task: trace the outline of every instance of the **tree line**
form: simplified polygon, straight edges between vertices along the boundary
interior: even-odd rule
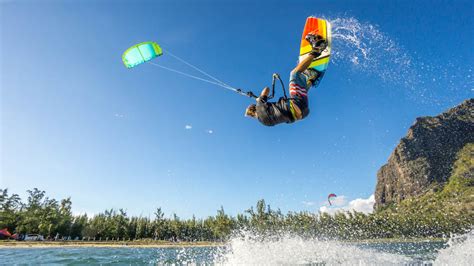
[[[219,209],[215,215],[204,218],[181,219],[175,213],[167,218],[160,207],[155,210],[153,217],[129,216],[124,209],[111,209],[90,217],[86,215],[73,215],[71,210],[72,202],[70,198],[59,200],[48,198],[44,192],[36,188],[27,191],[28,197],[24,203],[17,194],[9,194],[7,189],[0,189],[0,228],[8,228],[12,233],[23,234],[40,234],[46,237],[53,238],[108,240],[148,239],[172,241],[224,241],[237,232],[250,231],[260,235],[272,236],[289,233],[306,237],[349,239],[398,238],[429,237],[444,237],[454,233],[462,233],[472,227],[473,216],[445,215],[435,212],[409,212],[399,213],[392,211],[379,211],[372,214],[366,214],[358,212],[340,212],[333,215],[325,213],[312,213],[307,211],[282,213],[279,209],[273,209],[262,200],[258,201],[255,206],[236,216],[227,215],[223,208]]]

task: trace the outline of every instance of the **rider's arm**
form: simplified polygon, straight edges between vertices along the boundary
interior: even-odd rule
[[[264,96],[268,96],[270,92],[270,88],[269,87],[265,87],[262,91],[260,95],[260,97]]]
[[[270,91],[271,90],[267,87],[265,87],[262,91],[259,97],[256,99],[257,105],[261,105],[266,103],[267,102],[267,98]]]

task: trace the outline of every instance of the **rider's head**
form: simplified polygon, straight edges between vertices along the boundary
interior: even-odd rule
[[[256,107],[256,105],[254,104],[252,104],[248,106],[245,112],[245,116],[256,118],[257,118]]]

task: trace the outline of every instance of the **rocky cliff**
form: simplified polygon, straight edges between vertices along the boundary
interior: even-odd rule
[[[456,159],[456,153],[462,149],[466,144],[474,142],[474,99],[470,99],[457,106],[435,117],[425,117],[417,118],[415,122],[410,128],[406,137],[402,138],[400,142],[390,156],[387,163],[377,172],[377,182],[375,194],[375,208],[379,209],[392,203],[398,203],[406,198],[422,194],[431,188],[435,189],[446,182],[452,171],[453,164]]]

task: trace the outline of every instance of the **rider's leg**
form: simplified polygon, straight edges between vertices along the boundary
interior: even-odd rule
[[[327,46],[327,43],[321,36],[308,34],[305,38],[312,45],[312,49],[298,64],[290,73],[290,82],[289,86],[290,98],[290,109],[292,110],[293,116],[296,120],[302,119],[309,113],[308,102],[308,91],[313,84],[314,80],[319,77],[319,73],[315,70],[311,72],[316,72],[315,75],[305,75],[305,72],[312,63],[314,59],[320,56],[323,51]],[[299,114],[293,111],[299,110]]]
[[[303,73],[312,63],[315,56],[309,53],[290,73],[290,82],[289,86],[290,98],[298,97],[302,98],[306,98],[309,87],[307,83],[307,78]]]
[[[310,54],[308,54],[293,70],[292,72],[298,71],[296,72],[302,72],[304,71],[310,66],[313,61],[315,57],[314,55]]]

